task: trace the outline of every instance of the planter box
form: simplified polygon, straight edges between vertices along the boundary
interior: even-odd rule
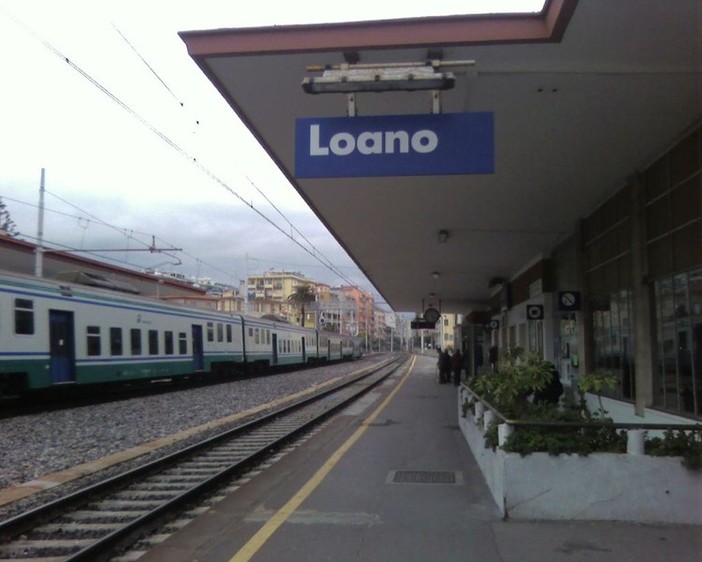
[[[534,453],[523,457],[519,454],[485,448],[483,429],[469,411],[467,417],[462,417],[461,403],[462,399],[459,392],[459,425],[490,489],[494,499],[504,517],[519,520],[606,520],[651,523],[702,524],[702,473],[684,468],[679,457],[653,457],[642,455],[596,453],[588,456],[568,455],[551,456],[547,453]]]

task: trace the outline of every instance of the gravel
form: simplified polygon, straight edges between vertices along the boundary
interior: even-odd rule
[[[371,363],[374,358],[364,358],[355,362],[264,377],[227,382],[210,386],[109,403],[0,420],[0,489],[39,478],[43,475],[62,470],[90,461],[243,411],[298,392],[333,378],[348,375]],[[51,496],[66,492],[67,484],[41,494],[0,507],[0,519],[38,503],[51,500]],[[120,471],[151,460],[183,445],[178,443],[108,470]],[[90,484],[91,476],[71,485],[77,487]],[[102,471],[91,480],[103,479],[106,471]],[[185,442],[196,442],[201,437],[195,437]],[[211,433],[219,432],[223,428],[216,428]]]

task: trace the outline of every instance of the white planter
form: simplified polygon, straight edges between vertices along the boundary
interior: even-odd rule
[[[459,425],[503,516],[520,520],[606,520],[651,523],[702,524],[702,509],[700,501],[702,486],[702,472],[685,469],[679,457],[653,457],[639,454],[638,436],[634,437],[632,448],[634,454],[595,453],[588,456],[568,455],[552,456],[546,453],[534,453],[523,457],[519,454],[485,448],[483,428],[470,419],[459,417]]]

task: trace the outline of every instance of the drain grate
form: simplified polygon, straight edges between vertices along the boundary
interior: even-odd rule
[[[457,484],[459,479],[456,477],[456,473],[451,471],[394,471],[390,473],[388,480],[393,483],[420,484]]]

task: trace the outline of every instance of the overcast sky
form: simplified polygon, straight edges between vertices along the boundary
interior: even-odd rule
[[[232,283],[273,268],[298,271],[315,280],[337,285],[352,282],[369,291],[372,287],[280,173],[189,56],[177,32],[186,30],[394,18],[479,12],[540,10],[539,0],[465,0],[399,3],[356,0],[352,3],[288,2],[241,2],[233,0],[130,0],[112,1],[0,0],[0,194],[23,238],[36,242],[40,175],[43,167],[46,174],[44,237],[47,245],[84,249],[115,249],[100,256],[118,265],[141,268],[150,267]],[[167,254],[128,251],[154,244],[158,248],[182,248]],[[294,235],[296,243],[280,231]],[[197,167],[187,157],[197,158]]]

